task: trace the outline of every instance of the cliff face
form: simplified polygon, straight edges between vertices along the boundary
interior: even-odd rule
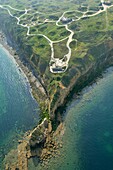
[[[38,65],[33,62],[40,62],[39,59],[39,58],[34,61],[32,61],[31,56],[35,58],[37,57],[37,53],[36,55],[32,48],[34,46],[32,45],[27,45],[27,38],[21,34],[19,34],[18,25],[17,27],[13,27],[12,24],[13,22],[16,26],[15,20],[14,20],[6,15],[7,16],[3,15],[4,16],[0,18],[0,26],[1,30],[5,36],[6,38],[7,45],[13,48],[13,51],[14,57],[27,76],[29,80],[32,90],[33,95],[39,103],[42,114],[41,113],[42,118],[41,116],[42,121],[46,116],[48,118],[49,99],[49,97],[48,93],[46,89],[45,82],[44,84],[43,78],[39,70],[39,66],[40,68],[43,64],[44,63]],[[5,18],[7,20],[4,22]],[[21,32],[21,28],[20,26],[20,30]],[[24,31],[26,31],[25,29]]]
[[[96,42],[98,43],[93,45],[88,46],[88,48],[84,55],[84,57],[80,58],[77,57],[78,53],[76,50],[74,54],[73,54],[69,64],[69,68],[68,69],[65,73],[59,74],[54,74],[50,73],[49,68],[49,59],[51,59],[47,56],[43,57],[39,56],[38,52],[34,51],[34,46],[35,40],[32,44],[28,43],[30,38],[25,36],[24,33],[26,30],[21,28],[20,26],[17,26],[14,19],[10,18],[11,17],[7,18],[4,14],[4,17],[0,18],[0,20],[2,24],[0,26],[5,35],[6,35],[8,44],[14,48],[19,56],[20,60],[22,61],[24,65],[28,67],[35,77],[35,80],[32,78],[30,82],[33,89],[33,93],[35,97],[38,101],[40,105],[42,112],[42,118],[51,116],[50,117],[52,121],[53,120],[55,116],[55,111],[66,103],[70,94],[77,92],[82,89],[85,85],[89,84],[95,78],[100,74],[101,74],[104,69],[113,64],[113,45],[112,32],[107,32],[109,33],[107,38],[100,42]],[[35,84],[36,80],[38,80],[44,91],[44,93],[43,94],[39,87]],[[13,22],[16,26],[12,26]],[[6,22],[4,22],[4,19],[6,19]],[[84,49],[81,50],[84,51]]]
[[[58,112],[62,113],[65,105],[70,100],[74,93],[76,93],[84,87],[89,84],[109,66],[113,65],[113,35],[112,30],[104,30],[100,31],[90,30],[88,33],[87,29],[84,31],[78,31],[76,34],[76,29],[73,38],[77,38],[78,46],[76,50],[76,43],[71,43],[70,45],[72,49],[72,55],[70,60],[68,69],[65,73],[59,74],[52,74],[49,69],[50,53],[51,52],[49,44],[43,37],[37,36],[34,37],[30,36],[26,36],[26,29],[22,27],[17,25],[15,19],[0,11],[0,27],[2,31],[5,35],[7,39],[7,43],[16,51],[14,56],[21,66],[27,75],[29,79],[33,91],[32,92],[34,96],[37,100],[41,109],[42,121],[45,117],[52,120],[50,121],[56,124],[56,120],[59,124],[57,117]],[[34,156],[38,156],[42,155],[43,158],[48,157],[48,150],[50,156],[50,151],[54,144],[49,143],[50,139],[50,135],[52,130],[51,124],[49,121],[45,121],[45,123],[40,125],[31,132],[26,138],[26,140],[21,142],[16,151],[12,151],[11,155],[16,154],[18,155],[17,162],[15,161],[14,167],[16,168],[23,169],[21,168],[27,169],[27,161],[30,157]],[[85,20],[78,24],[78,29],[82,24],[84,25]],[[45,140],[47,144],[48,142],[50,147],[44,145]],[[7,164],[6,169],[8,169],[11,165]],[[18,54],[20,60],[19,61],[16,54]],[[24,162],[22,165],[22,158],[24,158]],[[19,154],[18,150],[22,151]],[[39,149],[41,145],[41,150]],[[45,147],[43,151],[43,146]],[[103,38],[97,38],[102,37]]]
[[[59,83],[54,94],[58,96],[55,102],[54,98],[55,97],[54,95],[52,100],[51,98],[51,103],[52,105],[50,109],[50,113],[51,119],[54,122],[59,120],[55,119],[55,112],[57,116],[57,114],[59,110],[63,110],[61,106],[65,107],[65,105],[72,96],[79,91],[84,87],[89,84],[98,76],[108,67],[112,65],[113,65],[113,40],[106,41],[93,47],[89,49],[86,55],[84,63],[85,65],[84,71],[79,68],[78,68],[72,77],[67,88],[63,83],[64,79],[62,78],[60,82],[58,81]],[[33,130],[30,134],[25,137],[23,141],[19,141],[20,145],[19,143],[17,150],[13,150],[6,156],[5,160],[5,164],[6,170],[10,168],[12,169],[16,168],[23,169],[28,169],[28,160],[32,157],[36,156],[41,160],[39,161],[44,162],[48,157],[54,153],[55,154],[54,150],[53,152],[53,147],[56,148],[56,146],[55,141],[52,141],[51,134],[52,129],[51,124],[46,118],[42,123]],[[7,35],[7,28],[6,30],[6,34],[11,45],[16,48],[15,44],[13,39]],[[88,55],[93,55],[96,59],[92,62],[88,62]],[[42,80],[43,82],[42,87],[43,85],[45,90],[46,88],[47,90],[48,84],[44,84],[45,78],[44,76]],[[13,154],[17,155],[13,164],[11,160]],[[37,78],[41,75],[37,72],[35,73],[36,69],[33,69],[33,71],[35,75],[39,74]],[[37,95],[41,94],[41,90],[37,90]],[[28,63],[26,64],[31,64],[32,67],[29,67],[30,70],[33,66],[30,62]],[[25,58],[25,55],[20,48],[21,52]],[[41,97],[40,99],[48,96],[47,95],[46,93],[45,96]],[[42,103],[41,107],[43,108],[44,106]],[[67,73],[68,74],[64,76],[70,75]],[[39,98],[38,96],[38,100],[39,102]],[[53,106],[53,102],[54,100],[54,104]],[[46,102],[46,100],[43,101]],[[96,55],[95,53],[96,50]],[[33,83],[35,82],[30,82]],[[50,95],[49,98],[51,97]],[[48,107],[49,109],[49,104]]]
[[[53,110],[53,114],[55,111],[56,110],[62,110],[62,106],[66,106],[65,105],[72,96],[76,93],[80,91],[86,86],[93,82],[97,77],[101,75],[104,70],[105,72],[105,69],[113,65],[113,40],[108,40],[110,41],[106,41],[101,44],[95,46],[90,49],[89,50],[87,54],[87,55],[91,55],[92,54],[94,56],[95,60],[94,62],[90,62],[90,63],[87,67],[87,63],[86,65],[86,69],[81,72],[79,72],[79,74],[73,76],[71,81],[68,87],[68,88],[65,89],[61,91],[62,96],[58,98]],[[101,48],[103,47],[103,49],[101,52]],[[96,52],[97,54],[94,53]],[[98,53],[99,51],[99,55]]]

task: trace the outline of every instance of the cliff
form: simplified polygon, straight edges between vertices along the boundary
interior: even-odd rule
[[[29,79],[30,84],[32,88],[32,92],[34,96],[38,102],[40,106],[41,112],[41,122],[46,119],[44,122],[31,132],[31,133],[19,146],[19,151],[21,147],[21,154],[18,155],[19,159],[24,156],[26,162],[29,157],[37,155],[38,156],[42,154],[43,156],[43,147],[46,140],[46,144],[50,140],[50,136],[52,129],[55,129],[62,120],[58,118],[58,113],[62,114],[67,102],[69,101],[74,94],[80,91],[84,87],[89,84],[105,70],[109,66],[113,65],[113,34],[111,29],[107,29],[100,31],[97,28],[92,30],[81,30],[83,31],[78,30],[77,34],[74,34],[73,38],[77,38],[78,45],[76,50],[76,43],[74,42],[71,43],[72,54],[67,71],[61,74],[52,74],[49,69],[50,53],[50,47],[47,41],[43,36],[26,36],[26,29],[16,24],[16,19],[12,18],[1,12],[0,22],[0,26],[1,30],[5,35],[7,40],[8,45],[12,47],[16,51],[14,56],[17,61],[21,66],[27,75]],[[17,168],[21,169],[23,166],[27,167],[27,163],[24,165],[20,165],[22,160],[16,162]],[[86,20],[85,20],[77,24],[81,27],[85,24]],[[48,124],[53,126],[50,131]],[[93,24],[97,25],[96,18]],[[6,170],[11,165],[7,165]],[[37,147],[39,151],[37,154]],[[88,19],[90,22],[92,20]],[[39,129],[40,126],[41,132]],[[102,16],[99,17],[102,18]]]
[[[68,96],[73,89],[75,89],[75,92],[81,90],[83,86],[84,86],[90,82],[96,77],[100,74],[101,74],[104,69],[105,68],[111,65],[112,65],[112,55],[113,49],[112,51],[113,45],[112,32],[107,32],[108,36],[108,37],[101,42],[97,42],[96,46],[95,44],[91,44],[88,48],[86,52],[84,53],[84,57],[80,58],[77,57],[78,53],[80,53],[79,51],[75,51],[75,54],[72,55],[71,61],[70,61],[68,70],[65,73],[61,74],[52,74],[49,70],[49,56],[45,56],[44,60],[42,55],[42,57],[39,57],[37,53],[33,49],[34,44],[30,45],[27,37],[21,35],[23,34],[18,32],[18,29],[24,32],[23,28],[16,26],[15,20],[11,18],[7,18],[6,22],[4,22],[3,23],[5,15],[4,17],[0,18],[0,20],[2,24],[0,26],[2,30],[7,38],[7,43],[15,50],[19,57],[19,58],[24,66],[27,67],[34,77],[31,76],[30,83],[32,87],[34,96],[40,104],[40,105],[42,112],[42,119],[46,116],[52,118],[50,119],[54,119],[54,114],[58,107],[59,107],[64,104],[64,101],[66,101]],[[10,21],[14,22],[16,27],[12,27],[12,23]],[[41,84],[37,85],[36,81],[37,81]],[[82,47],[82,49],[81,54],[84,50]],[[43,91],[41,88],[38,88],[42,86]],[[36,43],[35,41],[32,43]],[[46,60],[46,64],[44,63]],[[95,36],[98,36],[98,32],[97,35]],[[15,56],[16,59],[16,54]],[[48,64],[47,62],[48,59]]]

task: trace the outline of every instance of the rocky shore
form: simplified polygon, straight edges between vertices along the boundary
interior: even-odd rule
[[[60,138],[63,134],[64,129],[63,124],[60,125],[55,134],[52,130],[51,123],[45,118],[41,124],[37,126],[34,130],[28,133],[26,133],[23,139],[23,140],[18,141],[18,146],[16,150],[11,150],[5,158],[4,161],[5,170],[10,170],[8,169],[14,170],[18,170],[16,169],[23,170],[28,170],[28,160],[31,158],[37,157],[39,159],[39,163],[42,168],[46,166],[46,168],[51,158],[54,157],[60,156],[60,153],[59,148],[62,148],[63,146],[63,145]]]
[[[3,45],[3,46],[7,51],[8,52],[12,55],[10,56],[13,56],[15,60],[17,65],[18,65],[18,68],[21,73],[23,73],[26,78],[26,79],[30,84],[31,85],[32,83],[31,89],[31,93],[32,91],[33,86],[37,88],[45,95],[45,91],[41,83],[40,82],[33,74],[28,68],[29,67],[25,66],[23,62],[22,62],[14,49],[8,45],[7,40],[5,36],[1,31],[0,33],[0,44]]]
[[[72,98],[74,94],[79,92],[86,86],[92,83],[105,69],[113,64],[113,51],[112,49],[113,45],[113,41],[109,40],[111,41],[107,41],[102,44],[105,48],[103,53],[98,58],[95,62],[90,63],[84,71],[74,76],[68,88],[63,88],[65,89],[61,90],[60,96],[59,98],[57,94],[56,100],[57,99],[52,106],[52,112],[54,115],[52,121],[50,121],[49,116],[48,118],[46,114],[43,114],[44,121],[33,130],[21,141],[19,141],[19,144],[17,150],[13,151],[12,151],[7,155],[5,159],[6,169],[8,170],[8,168],[12,169],[16,168],[20,170],[23,168],[27,170],[28,166],[28,160],[32,157],[38,157],[42,166],[46,166],[48,161],[52,157],[56,155],[59,155],[61,153],[58,153],[58,148],[62,147],[62,143],[59,143],[60,140],[55,140],[56,136],[58,137],[63,134],[64,130],[61,121],[63,120],[58,120],[58,114],[59,112],[61,116],[61,111],[63,111],[66,106],[67,102]],[[49,103],[49,99],[47,93],[40,80],[36,77],[34,75],[30,70],[28,65],[23,64],[23,63],[17,55],[15,51],[10,47],[7,45],[5,37],[2,33],[0,37],[1,44],[14,56],[14,57],[19,66],[19,69],[23,71],[27,77],[31,86],[32,92],[32,93],[35,98],[44,109],[45,110],[45,105],[50,111]],[[56,124],[55,132],[52,131],[52,127],[51,122]],[[11,161],[11,158],[14,154],[15,153],[17,159],[12,158],[16,161]],[[92,48],[99,50],[100,49],[100,45],[98,45]],[[53,95],[58,93],[54,91]],[[58,123],[60,122],[59,126],[58,127]]]
[[[39,158],[39,162],[43,168],[44,165],[45,166],[47,166],[49,160],[53,157],[59,156],[60,154],[59,150],[58,149],[62,147],[62,143],[61,140],[58,140],[60,134],[62,135],[64,130],[63,125],[64,124],[60,124],[60,125],[56,131],[55,134],[52,130],[52,128],[51,121],[46,118],[44,118],[44,120],[32,130],[28,132],[24,135],[23,140],[19,140],[18,142],[18,146],[16,150],[11,150],[5,157],[4,162],[4,166],[6,170],[10,170],[8,169],[14,170],[18,170],[16,169],[23,170],[28,170],[28,160],[33,157],[37,157]],[[7,42],[6,38],[4,34],[0,32],[0,44],[5,48],[7,52],[11,54],[12,57],[14,57],[17,66],[20,72],[25,76],[27,81],[30,83],[31,91],[31,95],[37,99],[35,100],[38,100],[36,95],[41,93],[39,93],[35,94],[35,89],[38,89],[45,98],[46,94],[45,90],[40,82],[33,74],[28,68],[28,67],[24,65],[22,61],[20,59],[15,50],[7,44]]]
[[[40,146],[42,145],[43,147],[43,144],[47,137],[51,132],[51,130],[50,123],[46,120],[48,119],[44,119],[42,123],[35,128],[34,130],[29,132],[29,134],[26,133],[23,139],[24,140],[19,141],[18,140],[19,144],[16,150],[11,150],[5,158],[4,163],[5,161],[5,168],[6,170],[11,169],[11,170],[15,169],[24,170],[22,169],[27,170],[28,168],[28,160],[30,157],[39,156],[40,156],[42,150]],[[36,150],[34,149],[37,148]],[[15,160],[14,158],[15,155]]]

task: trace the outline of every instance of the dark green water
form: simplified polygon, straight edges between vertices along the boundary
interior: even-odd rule
[[[19,71],[17,67],[18,67],[12,58],[8,53],[8,52],[4,50],[2,46],[0,46],[0,168],[2,164],[2,162],[1,164],[3,158],[10,148],[16,146],[18,138],[19,139],[20,139],[24,132],[30,129],[31,129],[37,124],[39,116],[38,115],[38,106],[36,102],[32,97],[30,93],[30,87],[24,75]]]
[[[102,76],[104,77],[91,86],[84,89],[81,96],[78,100],[72,99],[74,100],[70,103],[64,116],[64,127],[65,132],[62,138],[63,143],[63,147],[64,148],[60,149],[61,153],[60,157],[54,158],[51,159],[48,165],[48,170],[113,170],[113,68],[110,68],[107,73]],[[47,166],[44,168],[38,168],[31,166],[30,170],[35,169],[39,170],[40,169],[46,170]]]
[[[73,103],[68,108],[65,119],[65,129],[66,127],[65,133],[63,139],[65,147],[61,150],[62,155],[60,159],[59,168],[61,170],[113,170],[113,72],[111,68],[104,76],[104,78],[100,80],[98,80],[97,84],[92,84],[94,85],[85,89],[84,88],[83,94],[80,100],[71,102]]]
[[[29,166],[29,170],[65,170],[113,170],[113,68],[110,68],[107,73],[102,76],[104,77],[91,86],[84,89],[81,96],[78,100],[72,99],[74,100],[70,103],[64,116],[64,135],[62,135],[63,147],[60,151],[61,153],[60,157],[52,158],[47,166],[42,168],[38,166],[31,161]],[[37,123],[38,116],[36,112],[38,106],[34,100],[33,100],[29,91],[29,86],[24,77],[17,68],[14,62],[6,52],[0,47],[0,154],[1,160],[7,152],[9,148],[16,145],[16,139],[19,139],[23,133],[27,130],[31,128]]]

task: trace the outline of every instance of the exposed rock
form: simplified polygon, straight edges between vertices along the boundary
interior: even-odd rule
[[[48,132],[48,122],[46,118],[45,118],[43,122],[32,131],[30,135],[29,145],[32,147],[35,147],[36,145],[44,142],[47,136]]]
[[[41,145],[43,145],[44,139],[45,141],[50,132],[49,131],[51,130],[48,130],[48,124],[50,124],[46,118],[45,118],[42,123],[37,126],[29,135],[27,134],[24,138],[24,140],[19,141],[20,145],[19,143],[17,150],[13,150],[7,155],[5,159],[6,159],[5,170],[13,170],[17,169],[22,170],[28,170],[28,160],[30,157],[39,156],[40,156],[42,152],[44,156],[43,156],[45,160],[47,159],[47,155],[50,155],[50,151],[48,151],[45,147],[45,150],[42,150]],[[13,159],[14,158],[16,159]]]

